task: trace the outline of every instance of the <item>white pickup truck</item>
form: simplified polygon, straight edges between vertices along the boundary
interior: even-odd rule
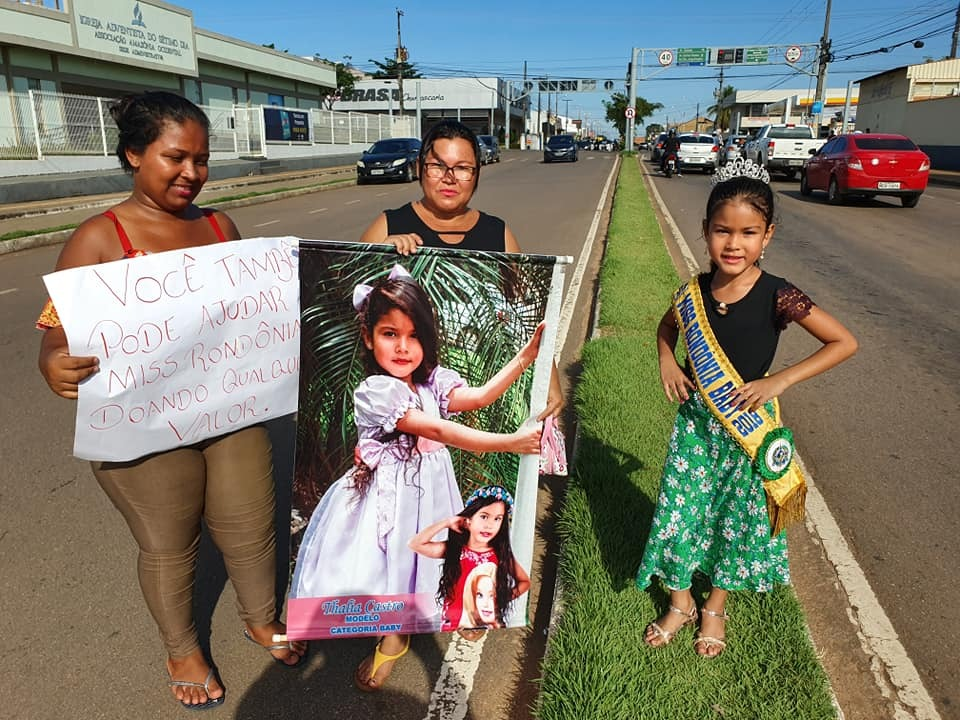
[[[764,167],[770,172],[778,172],[785,173],[789,179],[794,179],[802,167],[805,160],[810,157],[810,150],[819,149],[826,141],[816,137],[813,128],[805,125],[781,124],[769,124],[761,127],[755,136],[746,143],[744,150],[745,157]]]

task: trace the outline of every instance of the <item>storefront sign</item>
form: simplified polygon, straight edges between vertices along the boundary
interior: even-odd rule
[[[498,78],[447,78],[443,79],[405,79],[403,83],[403,101],[406,109],[411,110],[417,106],[418,100],[421,108],[427,110],[459,108],[488,109],[492,107],[502,108]],[[337,111],[387,111],[391,108],[398,109],[401,96],[396,80],[370,80],[356,83],[352,92],[334,103],[333,109]]]
[[[143,0],[72,0],[70,4],[76,46],[89,52],[92,56],[133,65],[149,66],[169,71],[186,72],[193,76],[198,75],[192,13],[166,4],[155,5]]]

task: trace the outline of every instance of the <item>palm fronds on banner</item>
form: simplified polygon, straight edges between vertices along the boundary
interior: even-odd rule
[[[433,303],[438,319],[441,364],[460,373],[470,385],[482,385],[514,357],[544,316],[555,259],[484,253],[466,254],[423,248],[410,258],[398,258],[392,247],[334,243],[303,243],[300,252],[302,340],[297,449],[294,482],[294,533],[302,527],[326,488],[352,466],[356,435],[353,414],[353,391],[364,378],[358,320],[352,304],[353,288],[360,283],[374,284],[386,276],[394,264],[401,263],[422,286]],[[459,485],[464,497],[481,484],[502,484],[514,492],[519,461],[516,455],[497,453],[479,455],[450,448]],[[512,432],[529,416],[531,373],[526,373],[497,402],[485,408],[457,416],[456,422],[494,432]]]

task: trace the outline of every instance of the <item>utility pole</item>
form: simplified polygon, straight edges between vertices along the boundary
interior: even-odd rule
[[[396,61],[398,78],[399,106],[400,115],[402,118],[404,111],[404,103],[403,82],[402,65],[408,57],[406,49],[402,46],[401,37],[401,23],[400,19],[404,14],[401,9],[396,8],[397,18],[397,42]]]
[[[538,99],[537,110],[537,132],[539,149],[543,149],[543,123],[541,113],[542,113],[541,90],[541,83],[539,78],[537,82],[538,87],[538,91],[537,95]]]
[[[958,49],[958,38],[960,38],[960,3],[959,1],[954,29],[952,35],[951,52],[950,57],[956,60]]]
[[[723,82],[724,66],[720,65],[719,85],[716,97],[717,97],[716,106],[717,110],[715,118],[715,122],[714,129],[719,130],[723,130],[720,126],[720,119],[722,110],[721,105],[723,94]]]
[[[636,104],[636,80],[638,73],[637,65],[638,55],[638,48],[634,47],[631,54],[631,61],[628,67],[628,74],[627,79],[628,91],[627,108],[635,108]],[[635,118],[627,117],[625,120],[625,140],[624,149],[632,152],[634,149],[634,140]]]
[[[822,122],[822,108],[825,103],[825,88],[827,73],[827,67],[831,58],[831,42],[829,38],[829,28],[831,9],[831,0],[827,0],[826,5],[826,11],[823,35],[820,42],[819,62],[815,100],[821,103],[821,111],[815,114],[815,120],[816,124],[815,131],[818,138]]]

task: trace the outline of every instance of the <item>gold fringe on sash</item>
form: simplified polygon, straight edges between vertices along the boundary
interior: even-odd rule
[[[800,522],[804,519],[807,487],[804,477],[794,462],[786,474],[777,480],[763,482],[771,531],[771,536],[776,536],[789,525]]]

